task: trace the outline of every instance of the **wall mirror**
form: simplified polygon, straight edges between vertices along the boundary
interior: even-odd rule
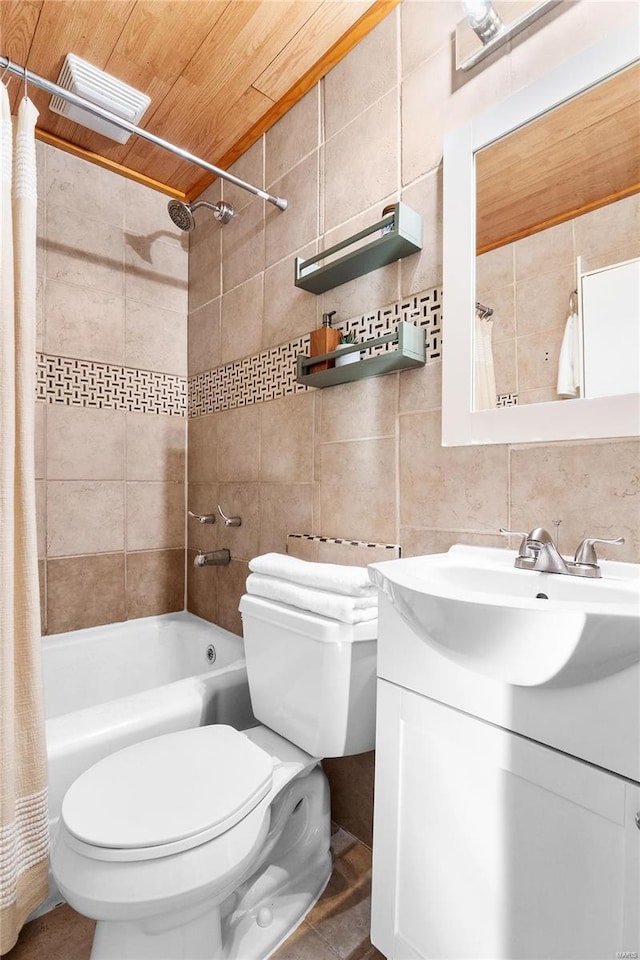
[[[634,436],[640,434],[640,229],[640,42],[636,31],[628,29],[613,34],[447,136],[444,155],[444,256],[443,445]]]

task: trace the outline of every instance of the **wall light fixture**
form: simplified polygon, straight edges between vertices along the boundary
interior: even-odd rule
[[[457,24],[455,33],[456,63],[456,70],[468,70],[495,50],[508,39],[513,37],[540,18],[558,4],[559,0],[521,0],[515,3],[510,0],[463,0],[464,19]]]

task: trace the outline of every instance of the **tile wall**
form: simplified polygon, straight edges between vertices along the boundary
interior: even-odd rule
[[[38,144],[39,181],[38,242],[38,386],[36,451],[39,543],[43,631],[53,633],[180,609],[184,607],[184,570],[186,403],[187,244],[166,214],[166,197],[44,144]]]
[[[562,3],[538,30],[526,32],[463,79],[454,74],[451,35],[461,11],[458,2],[406,0],[234,165],[234,173],[290,200],[285,214],[226,184],[215,183],[204,194],[209,199],[225,198],[235,204],[239,215],[222,229],[203,214],[191,239],[189,263],[189,377],[195,377],[242,360],[305,337],[329,310],[342,322],[439,286],[442,279],[442,155],[444,134],[601,37],[603,15],[609,27],[630,23],[636,4],[623,2]],[[191,510],[209,513],[219,501],[226,512],[243,516],[241,528],[188,526],[188,609],[239,633],[241,628],[237,609],[252,555],[285,550],[287,533],[297,532],[401,544],[405,556],[445,550],[454,542],[503,546],[498,527],[524,529],[562,519],[561,548],[569,553],[583,536],[625,535],[627,544],[614,555],[621,559],[640,560],[639,446],[637,440],[595,441],[444,449],[440,438],[441,362],[433,359],[425,368],[319,391],[304,390],[261,402],[238,399],[233,406],[189,419],[188,499]],[[308,256],[378,220],[385,204],[400,199],[423,215],[423,251],[317,297],[293,286],[294,256]],[[328,763],[335,817],[366,842],[371,842],[372,755]],[[225,546],[233,556],[229,568],[192,568],[193,553]],[[443,325],[446,350],[446,290]]]
[[[576,287],[576,256],[584,259],[583,270],[593,270],[640,256],[640,195],[637,194],[480,256],[476,264],[477,294],[479,300],[494,309],[493,347],[498,395],[516,395],[519,404],[556,400],[558,360],[569,308],[569,296]]]
[[[640,490],[637,484],[638,446],[635,441],[570,442],[560,444],[442,448],[440,444],[441,362],[433,359],[425,368],[317,391],[292,388],[290,394],[265,401],[245,393],[224,401],[227,408],[202,414],[233,363],[248,367],[270,351],[279,351],[277,362],[320,323],[323,312],[335,310],[338,324],[440,286],[442,277],[442,154],[444,134],[576,52],[600,39],[603,2],[562,3],[538,30],[524,34],[463,79],[453,72],[451,34],[459,17],[459,3],[406,0],[234,165],[234,173],[290,200],[284,213],[225,183],[215,182],[203,196],[234,202],[238,215],[224,228],[202,213],[191,239],[189,263],[189,375],[200,405],[189,423],[189,507],[209,513],[218,501],[228,513],[243,515],[242,528],[188,526],[189,562],[197,549],[230,548],[233,560],[228,569],[188,567],[188,608],[239,633],[237,606],[251,555],[269,550],[285,551],[286,533],[301,532],[401,544],[406,555],[445,549],[455,541],[503,545],[497,527],[522,528],[562,519],[562,545],[568,553],[582,536],[620,534],[628,539],[618,556],[629,560],[640,557]],[[384,204],[400,199],[423,215],[423,252],[317,296],[293,286],[294,256],[308,256],[379,219]],[[628,23],[636,11],[633,3],[611,2],[605,4],[608,26]],[[446,290],[443,332],[446,344]]]

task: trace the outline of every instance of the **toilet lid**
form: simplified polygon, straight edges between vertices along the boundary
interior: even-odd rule
[[[135,744],[104,758],[80,776],[71,786],[64,797],[61,814],[68,831],[79,840],[94,846],[119,849],[146,848],[183,841],[205,834],[204,841],[219,836],[247,815],[269,791],[272,781],[273,758],[245,736],[229,726],[212,725],[172,733]]]

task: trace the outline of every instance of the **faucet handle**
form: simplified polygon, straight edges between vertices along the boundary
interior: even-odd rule
[[[499,533],[504,536],[517,536],[522,538],[518,551],[520,556],[527,556],[528,554],[527,542],[528,534],[522,531],[511,531],[501,527],[499,529]]]
[[[575,556],[575,563],[586,564],[596,566],[598,563],[596,552],[593,545],[597,543],[612,544],[624,544],[626,538],[622,537],[608,539],[600,538],[586,538],[582,540],[577,549]]]
[[[215,523],[215,514],[209,514],[201,515],[188,510],[188,516],[196,520],[202,524],[211,524]]]

